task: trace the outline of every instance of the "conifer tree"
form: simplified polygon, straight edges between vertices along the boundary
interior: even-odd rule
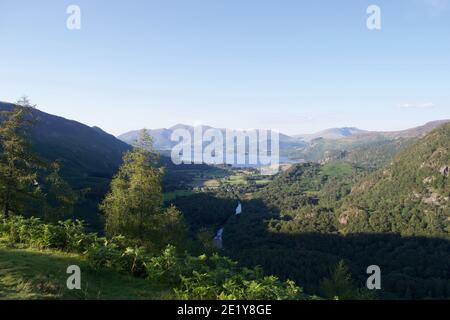
[[[0,213],[7,217],[13,212],[22,213],[26,202],[39,197],[39,190],[37,180],[37,170],[43,163],[31,151],[27,136],[28,130],[32,124],[31,108],[28,106],[23,106],[17,105],[13,110],[1,112],[0,117],[1,122],[0,129]]]
[[[28,98],[23,97],[12,110],[0,112],[0,215],[7,217],[13,213],[21,215],[35,216],[49,220],[55,220],[71,212],[77,198],[75,193],[70,186],[59,175],[59,165],[55,163],[51,164],[35,155],[30,144],[30,131],[36,122],[33,110],[36,106],[32,106]]]
[[[158,156],[153,149],[153,144],[152,139],[145,129],[143,130],[137,142],[131,151],[127,152],[124,156],[122,165],[117,174],[113,179],[111,183],[111,190],[100,206],[106,217],[106,224],[105,228],[108,235],[125,235],[135,239],[147,239],[152,229],[152,218],[161,213],[163,202],[163,198],[161,186],[161,181],[163,174],[163,170],[157,167]]]

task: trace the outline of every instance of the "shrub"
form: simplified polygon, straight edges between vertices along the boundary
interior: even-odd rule
[[[12,243],[18,243],[39,248],[53,248],[80,253],[84,251],[91,245],[97,241],[97,236],[93,233],[86,234],[84,228],[83,222],[77,220],[75,221],[68,220],[57,224],[44,224],[39,218],[25,218],[21,216],[12,216],[0,221],[0,234]]]
[[[108,268],[121,269],[118,267],[122,253],[118,245],[112,241],[108,241],[107,239],[103,238],[98,241],[104,243],[95,243],[91,245],[85,253],[89,263],[92,268],[96,270],[99,270],[103,268]]]
[[[147,277],[150,281],[158,283],[168,283],[172,286],[175,286],[179,284],[181,280],[180,275],[183,273],[182,262],[177,256],[175,246],[168,245],[163,251],[160,256],[151,257],[145,264],[147,272]]]

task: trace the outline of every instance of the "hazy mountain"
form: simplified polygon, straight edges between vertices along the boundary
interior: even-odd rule
[[[404,130],[396,131],[364,131],[356,133],[347,137],[345,137],[349,140],[365,140],[385,138],[387,139],[410,138],[417,138],[427,134],[445,123],[450,122],[450,120],[439,120],[435,121],[429,122],[424,125]]]
[[[345,133],[354,133],[347,136],[342,136],[336,139],[320,137],[310,140],[308,144],[303,148],[283,150],[288,158],[298,161],[309,161],[325,163],[337,160],[344,160],[370,168],[378,168],[388,163],[394,155],[426,134],[450,120],[440,120],[431,122],[421,126],[405,130],[388,132],[382,132],[357,130],[343,131]],[[330,132],[340,132],[339,129],[330,129]]]
[[[318,138],[331,139],[336,140],[363,133],[367,131],[356,128],[350,127],[345,127],[343,128],[332,128],[328,129],[312,134],[295,135],[294,138],[299,139],[301,139],[309,142],[310,141]]]
[[[194,137],[194,127],[192,126],[182,124],[178,124],[170,128],[150,129],[147,130],[149,134],[153,137],[154,141],[154,145],[156,149],[162,151],[170,149],[178,143],[170,140],[171,136],[174,131],[178,129],[182,129],[186,130],[190,132],[192,137]],[[280,148],[284,148],[301,147],[305,146],[305,142],[303,140],[280,133],[279,137],[280,141]],[[118,136],[117,138],[129,144],[133,144],[137,139],[141,130],[134,130],[136,131],[131,131]],[[203,126],[203,131],[210,129],[217,129],[221,131],[225,138],[226,133],[226,129],[222,128],[214,128],[210,126]]]
[[[180,129],[188,130],[193,137],[194,127],[188,125],[178,124],[169,128],[149,129],[146,131],[153,137],[154,147],[158,150],[169,150],[178,143],[171,141],[171,135],[175,130]],[[118,136],[117,138],[130,145],[134,144],[137,140],[139,136],[141,130],[134,130]],[[205,130],[211,127],[205,126],[204,129]]]
[[[405,130],[388,132],[376,131],[368,131],[353,127],[333,128],[328,129],[312,134],[303,134],[291,136],[280,133],[280,150],[282,157],[300,160],[313,161],[321,161],[327,158],[335,156],[336,151],[346,151],[358,147],[364,148],[373,143],[382,144],[389,142],[395,139],[415,139],[426,134],[449,120],[440,120],[431,122],[421,126]],[[152,129],[148,130],[149,134],[153,137],[155,148],[161,151],[167,151],[177,144],[170,139],[173,132],[177,129],[184,129],[189,131],[193,136],[194,128],[195,127],[183,124],[178,124],[169,128]],[[124,142],[131,144],[135,142],[139,135],[140,130],[135,130],[123,134],[117,137]],[[393,150],[395,146],[402,146],[406,144],[399,142],[395,142],[390,147],[381,147]],[[214,127],[208,126],[203,126],[203,131]],[[222,128],[216,128],[222,131],[225,137],[226,129]]]

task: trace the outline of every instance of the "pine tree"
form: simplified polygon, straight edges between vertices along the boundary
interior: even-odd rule
[[[45,177],[43,186],[45,197],[42,207],[42,216],[47,221],[55,221],[73,213],[74,204],[78,201],[79,196],[65,180],[59,175],[60,166],[56,161],[49,166],[49,172]]]
[[[124,156],[122,165],[117,174],[113,179],[111,183],[111,190],[102,203],[100,207],[104,213],[106,218],[106,224],[105,228],[108,235],[112,236],[121,234],[134,239],[142,240],[149,239],[154,228],[152,225],[153,218],[162,212],[163,198],[161,185],[161,181],[163,174],[163,169],[157,167],[157,163],[159,158],[153,148],[152,139],[145,129],[143,130],[139,139],[131,151],[127,152]]]
[[[320,288],[322,293],[324,297],[332,299],[355,300],[361,299],[364,300],[370,300],[375,298],[375,294],[367,290],[359,289],[354,285],[351,274],[347,266],[342,259],[335,267],[331,272],[330,277],[325,279],[321,281]]]
[[[25,95],[21,97],[16,103],[18,106],[32,108],[32,109],[36,108],[36,105],[31,104],[31,102],[27,95]]]
[[[55,163],[51,164],[36,156],[33,152],[30,143],[30,130],[36,122],[31,104],[25,96],[11,111],[4,111],[0,113],[0,215],[7,217],[13,213],[22,215],[35,216],[49,220],[55,220],[72,211],[73,206],[78,198],[71,188],[59,175],[59,165]]]
[[[0,213],[7,217],[13,212],[19,213],[23,213],[26,202],[38,198],[40,194],[37,181],[37,169],[43,165],[43,162],[33,155],[27,137],[28,130],[33,123],[31,111],[31,107],[18,105],[11,111],[6,111],[1,113],[0,118],[1,123],[0,128],[0,204]]]

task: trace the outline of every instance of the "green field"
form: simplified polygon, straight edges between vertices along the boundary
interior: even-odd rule
[[[256,185],[261,186],[263,186],[268,184],[273,180],[265,179],[261,179],[259,180],[255,180]]]
[[[233,175],[224,179],[225,182],[230,184],[233,185],[245,185],[247,184],[247,180],[246,180],[245,176],[241,175]]]
[[[93,271],[81,256],[57,251],[9,248],[4,244],[0,243],[0,300],[51,299],[75,299],[136,300],[169,299],[173,297],[170,289],[156,288],[146,280],[120,274],[111,270]],[[66,270],[69,265],[78,265],[81,269],[82,290],[67,290],[66,284],[67,278]]]

